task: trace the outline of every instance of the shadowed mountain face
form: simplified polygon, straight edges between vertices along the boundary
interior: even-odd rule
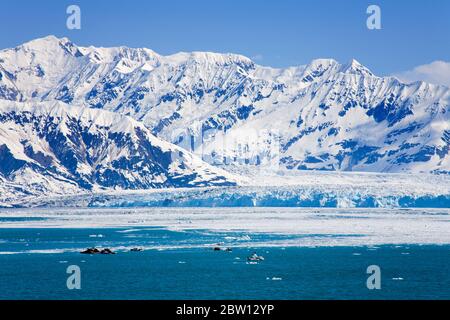
[[[101,110],[76,107],[70,107],[61,102],[30,103],[21,103],[2,100],[0,104],[0,176],[4,180],[24,186],[29,185],[30,191],[38,189],[55,191],[61,183],[74,188],[88,190],[105,188],[134,189],[235,185],[235,181],[232,176],[221,170],[210,166],[188,152],[172,144],[162,141],[151,134],[147,128],[138,122],[128,117]]]
[[[421,82],[405,84],[392,77],[380,78],[355,60],[343,65],[331,59],[318,59],[305,66],[281,69],[258,66],[249,59],[238,55],[193,52],[162,56],[148,49],[78,47],[67,39],[48,37],[30,42],[16,48],[0,51],[0,98],[13,101],[60,101],[68,104],[112,111],[130,116],[142,122],[152,133],[160,138],[201,154],[209,163],[223,165],[240,163],[258,166],[276,159],[281,166],[290,169],[394,172],[450,172],[450,89]],[[127,186],[123,178],[107,171],[111,178],[105,180]],[[165,156],[160,154],[146,154],[151,159]],[[100,184],[103,178],[94,176],[92,181]],[[127,165],[120,161],[114,164],[117,168]],[[45,157],[34,154],[41,161],[48,161]],[[8,159],[8,153],[3,150],[2,157]],[[144,152],[143,147],[135,152]]]

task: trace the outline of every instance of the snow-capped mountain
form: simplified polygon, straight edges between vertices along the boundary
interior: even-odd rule
[[[62,102],[17,102],[0,100],[0,184],[3,190],[2,199],[7,192],[62,193],[72,193],[79,190],[122,189],[141,189],[171,187],[186,187],[235,185],[237,179],[222,170],[209,165],[190,153],[174,145],[156,138],[145,126],[129,117],[101,110],[66,105]]]
[[[332,59],[318,59],[305,66],[277,69],[257,65],[248,58],[238,55],[194,52],[162,56],[148,49],[79,47],[68,40],[50,37],[32,41],[16,48],[0,51],[0,98],[13,101],[32,102],[57,100],[72,105],[81,105],[128,115],[142,122],[155,135],[199,154],[210,163],[220,165],[241,163],[260,165],[277,163],[289,169],[303,169],[390,172],[450,172],[450,88],[420,82],[405,84],[392,77],[378,77],[355,60],[343,65]]]

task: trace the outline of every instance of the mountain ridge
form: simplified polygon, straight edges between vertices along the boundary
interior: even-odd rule
[[[153,136],[146,127],[134,119],[107,111],[71,106],[58,101],[54,102],[25,103],[0,100],[0,158],[1,198],[20,193],[40,195],[64,192],[75,193],[80,192],[113,189],[136,189],[236,185],[240,179],[218,168],[213,168],[185,150]]]

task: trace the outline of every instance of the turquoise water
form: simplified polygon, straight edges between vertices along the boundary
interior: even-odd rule
[[[145,228],[83,229],[0,229],[0,299],[450,299],[450,246],[421,246],[413,245],[366,247],[283,247],[278,244],[297,236],[266,234],[254,234],[242,232],[209,232],[205,230],[197,230],[178,232],[149,227]],[[381,290],[368,290],[366,286],[367,275],[366,270],[369,265],[378,265],[381,269]],[[78,265],[81,270],[81,290],[69,290],[66,285],[67,275],[66,270],[69,265]],[[91,246],[110,247],[117,251],[117,255],[83,255],[78,251]],[[255,251],[266,259],[258,264],[248,264],[245,258]],[[232,247],[232,252],[215,251],[211,248],[220,241],[223,247]],[[147,248],[141,252],[128,252],[134,246]]]

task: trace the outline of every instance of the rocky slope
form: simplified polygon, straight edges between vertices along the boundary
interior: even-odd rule
[[[16,102],[0,100],[0,172],[1,198],[19,194],[46,194],[47,192],[61,194],[90,190],[111,189],[136,189],[235,185],[237,181],[231,174],[209,165],[190,153],[174,145],[156,138],[144,125],[128,117],[106,111],[66,105],[61,102]]]

